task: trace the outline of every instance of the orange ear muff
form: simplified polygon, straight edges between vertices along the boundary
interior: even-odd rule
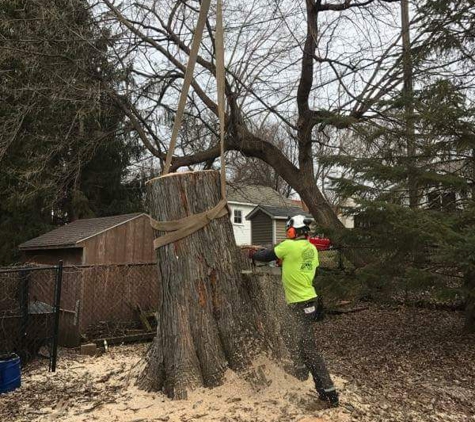
[[[287,238],[292,239],[296,238],[296,232],[295,228],[291,227],[287,230]]]

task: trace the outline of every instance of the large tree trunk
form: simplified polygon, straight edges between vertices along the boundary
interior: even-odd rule
[[[139,379],[139,385],[143,388],[163,391],[170,397],[178,399],[186,398],[188,390],[201,386],[216,386],[222,382],[224,373],[228,367],[243,374],[249,380],[256,379],[251,366],[253,355],[267,349],[275,352],[276,357],[284,356],[280,343],[270,344],[265,332],[268,325],[263,323],[264,316],[257,307],[255,299],[257,286],[242,281],[243,262],[240,250],[236,246],[229,215],[213,220],[204,228],[183,239],[157,249],[157,264],[160,281],[157,335],[147,358],[146,366]],[[177,173],[155,179],[148,183],[148,198],[151,217],[159,221],[176,220],[212,209],[220,200],[219,174],[214,171]]]

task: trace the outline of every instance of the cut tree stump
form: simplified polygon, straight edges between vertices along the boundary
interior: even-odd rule
[[[266,386],[267,382],[259,371],[252,366],[252,360],[257,354],[266,353],[291,374],[295,373],[295,363],[291,361],[284,340],[294,341],[292,332],[284,332],[287,310],[279,274],[267,274],[251,269],[250,264],[236,245],[229,215],[210,221],[206,227],[180,240],[162,247],[156,251],[159,282],[157,333],[138,379],[139,387],[149,390],[163,391],[171,398],[182,399],[187,397],[187,391],[201,386],[210,387],[220,385],[223,381],[225,371],[229,368],[237,372],[255,387]],[[148,202],[151,217],[158,221],[171,221],[207,211],[216,206],[221,199],[219,173],[214,170],[173,174],[154,179],[148,183]],[[162,236],[164,232],[157,232],[156,237]]]

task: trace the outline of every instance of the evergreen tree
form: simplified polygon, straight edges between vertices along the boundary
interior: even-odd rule
[[[418,37],[418,43],[413,44],[411,52],[417,79],[410,98],[405,90],[393,98],[387,98],[374,106],[380,113],[381,119],[356,127],[356,136],[371,154],[363,156],[333,156],[327,160],[351,169],[350,176],[334,179],[335,185],[341,196],[357,198],[358,206],[348,211],[356,216],[357,227],[346,240],[349,244],[362,244],[374,250],[374,262],[360,273],[369,285],[378,289],[403,290],[433,288],[441,283],[447,288],[438,290],[446,294],[453,278],[464,279],[463,291],[466,301],[466,328],[475,331],[475,239],[472,234],[475,220],[475,108],[470,95],[474,73],[468,68],[473,59],[467,52],[473,49],[473,25],[466,26],[474,12],[462,2],[443,2],[430,0],[421,5],[419,12],[425,17],[416,29],[419,34],[428,33],[427,37]],[[407,105],[409,101],[413,112],[413,147],[410,152],[407,147]],[[458,289],[449,288],[453,295],[461,293]],[[442,24],[444,31],[434,32]]]
[[[140,155],[140,149],[129,141],[124,129],[123,114],[108,97],[106,90],[117,86],[119,79],[109,59],[107,50],[111,43],[106,32],[98,29],[93,20],[87,2],[83,0],[14,0],[0,4],[0,161],[0,263],[8,263],[18,259],[16,247],[19,243],[41,233],[56,224],[65,223],[77,218],[135,211],[141,209],[140,189],[127,170],[131,160]]]

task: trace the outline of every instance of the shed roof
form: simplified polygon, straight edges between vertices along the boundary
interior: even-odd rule
[[[97,218],[85,219],[81,219],[60,227],[23,243],[19,247],[20,250],[42,249],[51,249],[64,248],[79,247],[78,243],[88,238],[134,219],[145,214],[143,213],[128,214]]]
[[[292,217],[298,215],[303,215],[310,218],[313,218],[311,214],[304,212],[301,208],[293,206],[282,207],[266,206],[259,205],[250,212],[246,217],[247,221],[251,219],[260,211],[268,215],[272,219],[287,219],[288,217]]]
[[[270,187],[259,185],[227,185],[227,198],[229,202],[245,203],[254,205],[281,206],[289,206],[293,202],[289,199],[284,197],[278,192]]]

